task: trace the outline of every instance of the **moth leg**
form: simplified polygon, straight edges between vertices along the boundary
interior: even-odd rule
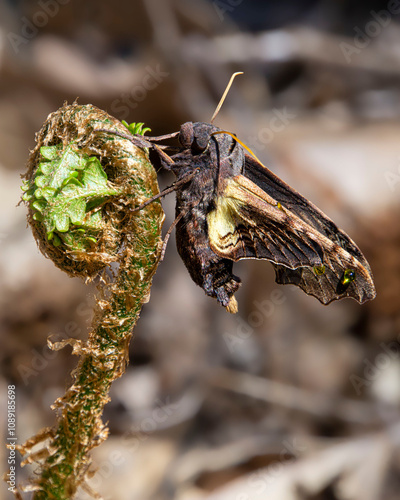
[[[94,129],[93,132],[94,133],[102,132],[111,134],[122,138],[128,140],[134,144],[138,147],[143,148],[147,148],[151,149],[156,152],[160,160],[161,164],[165,169],[169,170],[174,163],[171,157],[165,153],[162,149],[169,147],[167,146],[161,146],[151,143],[157,138],[144,138],[144,136],[135,135],[129,134],[125,134],[121,132],[113,130],[98,128],[100,129]],[[175,137],[176,133],[172,134],[168,134],[167,136],[160,136],[158,139],[162,140],[164,138]]]
[[[181,212],[175,219],[174,221],[169,228],[164,238],[160,257],[160,262],[163,261],[165,254],[166,248],[171,234],[173,230],[181,219],[185,214],[185,212]]]
[[[133,212],[138,211],[142,209],[154,201],[165,196],[170,193],[175,191],[183,184],[184,184],[192,179],[197,172],[197,170],[181,179],[165,189],[156,195],[150,198],[143,203],[136,207],[132,210]]]
[[[146,139],[150,141],[159,141],[174,138],[178,136],[180,132],[176,132],[168,134],[167,134],[160,136],[145,136]]]

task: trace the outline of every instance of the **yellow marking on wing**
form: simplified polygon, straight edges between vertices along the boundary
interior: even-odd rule
[[[221,251],[223,251],[230,246],[234,246],[238,243],[239,236],[236,230],[235,214],[242,203],[238,200],[230,197],[226,197],[222,196],[217,198],[217,206],[213,211],[209,213],[207,217],[209,238],[211,245]]]

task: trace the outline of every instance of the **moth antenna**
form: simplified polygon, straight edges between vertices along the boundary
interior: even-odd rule
[[[227,131],[221,130],[222,131],[217,131],[212,133],[211,135],[224,134],[230,135],[233,139],[237,142],[255,158],[258,162],[262,164],[262,163],[257,157],[254,152],[232,133]]]
[[[231,77],[229,82],[224,92],[216,109],[211,119],[210,123],[212,124],[217,115],[219,111],[222,106],[227,94],[229,91],[234,79],[237,75],[240,75],[244,73],[242,72],[235,72]]]

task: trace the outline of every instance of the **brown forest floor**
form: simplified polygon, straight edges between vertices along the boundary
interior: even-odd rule
[[[377,299],[362,306],[348,299],[325,307],[299,290],[275,285],[272,267],[267,262],[245,261],[234,267],[244,284],[238,295],[239,315],[229,315],[192,283],[171,238],[165,259],[156,273],[150,303],[144,306],[131,348],[130,368],[115,384],[104,416],[112,436],[93,453],[95,473],[89,484],[109,500],[267,499],[272,500],[398,500],[400,496],[400,183],[400,86],[399,57],[400,25],[393,17],[346,61],[343,42],[356,47],[353,26],[365,27],[374,18],[369,11],[350,21],[336,13],[336,31],[330,28],[328,12],[311,22],[292,22],[255,33],[241,27],[240,16],[254,16],[254,3],[229,2],[235,23],[226,11],[221,21],[215,4],[201,1],[123,1],[72,2],[61,7],[36,34],[13,51],[9,33],[21,34],[22,16],[33,20],[39,6],[22,1],[18,12],[0,3],[0,267],[1,399],[8,384],[16,384],[18,403],[18,436],[21,442],[55,420],[49,405],[63,392],[75,362],[68,347],[54,354],[46,347],[46,338],[53,333],[85,339],[90,322],[91,288],[65,276],[39,254],[25,220],[25,208],[18,204],[20,177],[36,133],[49,112],[74,99],[99,106],[120,119],[145,122],[154,135],[176,131],[184,121],[208,121],[232,72],[242,70],[215,124],[235,132],[273,170],[323,210],[358,243],[372,266],[377,288]],[[169,225],[174,215],[174,195],[163,201]],[[167,186],[173,179],[160,172],[160,186]],[[21,470],[17,479],[23,483],[31,470]],[[121,103],[125,94],[134,95],[127,107]],[[151,75],[155,84],[141,92]],[[77,498],[90,498],[82,490]]]

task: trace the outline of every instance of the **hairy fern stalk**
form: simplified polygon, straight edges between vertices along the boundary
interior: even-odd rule
[[[43,430],[18,448],[27,457],[22,464],[38,462],[40,468],[38,476],[27,489],[35,491],[34,500],[73,498],[79,486],[89,491],[85,480],[91,463],[90,450],[107,439],[108,431],[101,418],[104,406],[109,400],[109,392],[112,382],[124,372],[127,363],[129,343],[142,306],[149,298],[151,281],[159,260],[161,244],[160,235],[164,214],[158,200],[137,212],[131,209],[158,193],[156,174],[145,150],[138,148],[129,141],[118,136],[94,131],[106,128],[126,133],[126,127],[106,113],[90,105],[82,106],[75,104],[63,107],[50,115],[37,136],[37,144],[30,156],[23,186],[23,198],[28,206],[28,219],[39,248],[58,267],[70,275],[91,279],[100,274],[102,286],[99,290],[92,327],[86,342],[71,339],[50,346],[56,350],[67,344],[73,345],[73,353],[79,355],[79,362],[73,373],[73,382],[63,397],[56,400],[53,406],[57,420],[55,427]],[[143,124],[132,124],[128,128],[135,133],[144,133]],[[39,442],[43,447],[37,452],[30,451]]]

